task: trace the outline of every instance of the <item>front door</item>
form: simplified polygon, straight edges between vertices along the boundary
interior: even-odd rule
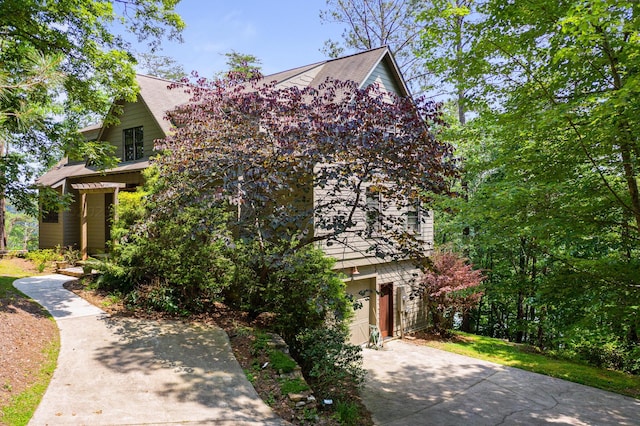
[[[380,330],[382,338],[394,336],[393,335],[393,284],[382,284],[380,290],[379,304],[380,304],[379,310],[380,314]]]

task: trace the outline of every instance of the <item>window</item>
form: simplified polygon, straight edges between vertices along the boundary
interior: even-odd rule
[[[143,126],[132,128],[126,129],[123,131],[124,151],[124,161],[130,161],[137,160],[143,157],[144,154],[143,149]]]
[[[372,235],[378,233],[382,230],[382,222],[381,201],[379,188],[371,187],[366,188],[366,209],[365,207],[366,216],[367,234]]]
[[[41,217],[42,224],[43,223],[59,223],[59,214],[58,210],[54,210],[52,211],[46,212],[42,212]]]
[[[415,200],[410,203],[407,210],[407,215],[406,220],[407,230],[417,235],[421,235],[421,225],[422,217],[420,205],[419,201]]]

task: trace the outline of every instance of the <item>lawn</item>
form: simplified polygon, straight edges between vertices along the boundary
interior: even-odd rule
[[[552,357],[538,352],[533,348],[527,345],[517,344],[498,339],[457,332],[453,339],[446,341],[430,340],[426,344],[432,347],[455,353],[489,361],[499,364],[534,372],[578,383],[633,397],[640,398],[640,376],[636,376],[617,371],[603,369],[572,361]]]

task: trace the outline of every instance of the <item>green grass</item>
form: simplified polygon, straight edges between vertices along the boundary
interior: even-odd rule
[[[27,389],[13,397],[9,404],[3,407],[0,411],[0,424],[15,426],[27,424],[35,411],[43,396],[47,388],[57,364],[57,359],[60,347],[59,335],[44,351],[45,356],[45,360],[39,371],[35,372],[34,383]],[[28,298],[12,286],[13,283],[16,279],[28,276],[30,273],[9,260],[3,259],[0,262],[0,298],[8,299],[23,298]],[[3,384],[3,386],[11,386],[8,384]],[[50,318],[52,322],[54,318]]]
[[[33,385],[14,397],[9,404],[2,409],[3,414],[0,418],[0,423],[13,426],[26,425],[31,418],[42,398],[47,388],[57,364],[57,359],[60,347],[58,338],[45,349],[46,360],[37,375],[36,380]]]
[[[572,361],[554,358],[537,352],[530,346],[512,343],[488,337],[456,332],[457,339],[448,342],[430,341],[426,345],[459,354],[554,377],[633,397],[640,398],[640,376],[636,376],[617,371],[603,369]]]
[[[25,297],[23,294],[13,287],[13,283],[16,279],[26,277],[29,273],[16,264],[6,259],[2,259],[0,262],[0,298],[10,298],[18,296]]]
[[[289,356],[278,350],[272,350],[269,354],[271,364],[271,368],[284,373],[290,373],[295,369],[297,365],[295,361]]]
[[[283,395],[287,395],[291,393],[298,393],[306,391],[310,389],[306,382],[305,382],[299,378],[294,378],[290,379],[282,379],[280,382],[281,388],[281,392]]]

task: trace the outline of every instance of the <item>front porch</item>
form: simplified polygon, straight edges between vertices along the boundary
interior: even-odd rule
[[[109,217],[109,208],[103,209],[104,213],[105,233],[105,243],[108,239],[110,221],[117,219],[117,214],[118,196],[120,189],[126,188],[126,184],[119,182],[92,182],[88,183],[75,183],[70,186],[80,194],[80,249],[82,261],[88,259],[88,245],[89,237],[88,232],[89,224],[88,211],[89,213],[88,202],[88,196],[91,194],[109,194],[113,208],[113,217]]]

